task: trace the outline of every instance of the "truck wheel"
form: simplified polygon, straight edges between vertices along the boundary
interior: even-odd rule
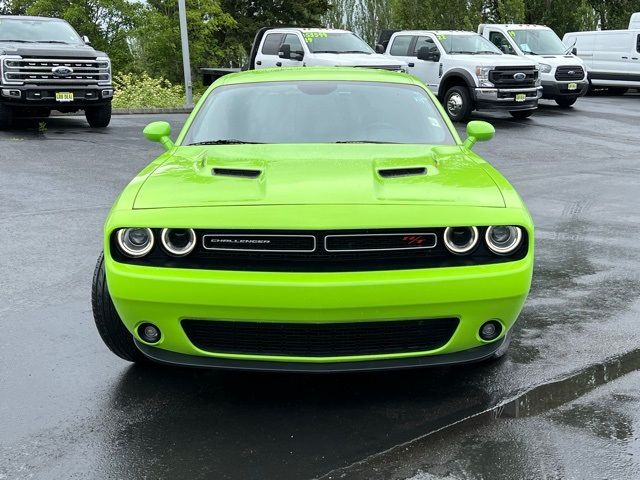
[[[116,311],[110,296],[106,280],[104,265],[104,254],[101,253],[98,259],[93,278],[92,289],[92,310],[96,326],[103,341],[112,352],[121,358],[132,362],[141,363],[146,363],[150,361],[138,349],[134,343],[132,334],[125,327]]]
[[[555,97],[555,102],[562,108],[567,108],[571,106],[576,102],[578,97],[557,97],[556,99]]]
[[[524,119],[529,117],[533,114],[535,110],[520,110],[518,111],[511,111],[509,112],[513,118],[518,119]]]
[[[14,112],[12,108],[4,104],[0,104],[0,130],[7,130],[11,128],[13,123]]]
[[[473,109],[472,101],[468,89],[463,86],[454,86],[447,91],[444,98],[444,106],[451,120],[454,121],[459,122],[467,120],[470,116]]]
[[[111,103],[102,106],[94,107],[89,107],[85,109],[85,115],[87,120],[89,124],[92,128],[104,128],[108,126],[110,122],[111,118],[112,110]]]

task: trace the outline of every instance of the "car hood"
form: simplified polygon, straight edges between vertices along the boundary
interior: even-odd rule
[[[384,55],[378,54],[314,54],[315,62],[320,62],[324,65],[333,66],[350,66],[365,67],[369,66],[374,67],[393,66],[406,67],[407,63],[398,59],[394,59]]]
[[[477,65],[488,66],[512,66],[516,67],[531,66],[537,64],[537,62],[534,58],[530,60],[524,57],[520,57],[512,55],[464,55],[468,59],[474,61]],[[453,58],[462,57],[463,55],[454,55]]]
[[[523,58],[531,58],[534,62],[539,63],[544,63],[553,66],[584,66],[584,62],[579,58],[571,54],[566,55],[529,55]]]
[[[28,44],[5,42],[0,42],[0,54],[11,55],[18,55],[23,57],[40,58],[56,57],[69,58],[95,58],[101,56],[107,56],[103,52],[99,52],[87,45],[73,45],[51,44],[38,43],[34,44]]]
[[[428,204],[468,206],[505,207],[504,201],[500,191],[481,163],[464,154],[459,146],[447,146],[359,144],[291,144],[287,145],[241,145],[197,147],[178,147],[173,155],[148,176],[140,188],[134,203],[134,209],[236,205],[369,204]]]

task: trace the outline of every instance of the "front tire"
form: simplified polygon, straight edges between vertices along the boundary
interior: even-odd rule
[[[555,102],[562,108],[568,108],[572,106],[576,102],[578,97],[557,97],[556,99],[555,97]]]
[[[473,103],[468,89],[463,86],[454,86],[447,91],[444,98],[444,106],[447,113],[451,120],[457,122],[467,121],[473,110]]]
[[[11,128],[13,124],[14,113],[12,108],[4,104],[0,103],[0,130],[7,130]]]
[[[108,126],[110,122],[112,113],[112,107],[110,102],[108,104],[96,107],[87,107],[85,110],[85,116],[89,124],[93,128],[104,128]]]
[[[519,110],[517,111],[511,111],[509,112],[512,117],[516,119],[525,119],[533,115],[534,111],[535,110]]]
[[[148,363],[149,361],[134,344],[133,337],[122,322],[115,308],[110,296],[106,279],[104,263],[104,254],[100,253],[94,272],[92,288],[92,307],[95,323],[99,333],[103,341],[112,352],[121,358],[128,361],[138,363]]]

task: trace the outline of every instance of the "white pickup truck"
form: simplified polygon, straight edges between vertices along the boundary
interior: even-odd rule
[[[451,119],[455,121],[466,121],[473,110],[506,110],[515,118],[525,118],[530,116],[538,106],[538,100],[542,94],[537,65],[533,62],[504,54],[488,40],[473,32],[424,30],[416,31],[386,31],[381,32],[376,49],[391,58],[407,62],[410,72],[428,85],[441,101]]]
[[[567,47],[550,28],[540,25],[510,24],[481,24],[477,31],[499,48],[503,53],[527,58],[536,63],[540,71],[540,76],[543,89],[543,98],[554,100],[560,107],[567,108],[574,104],[579,97],[585,95],[589,86],[586,68],[583,61],[571,52],[571,46]]]
[[[279,28],[265,27],[257,31],[252,47],[248,63],[243,69],[248,70],[278,67],[301,67],[324,66],[371,68],[407,72],[407,63],[399,59],[393,59],[377,53],[363,40],[352,32],[346,30],[311,28]],[[206,86],[224,75],[241,69],[217,68],[202,68],[203,82]]]

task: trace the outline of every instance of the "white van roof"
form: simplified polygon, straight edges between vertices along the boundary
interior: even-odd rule
[[[640,29],[640,12],[637,12],[632,14],[630,18],[629,29]]]
[[[625,30],[599,30],[595,31],[573,32],[567,32],[564,37],[571,36],[597,35],[606,35],[624,33],[629,33],[631,30],[631,33],[640,33],[640,27],[635,29]]]

